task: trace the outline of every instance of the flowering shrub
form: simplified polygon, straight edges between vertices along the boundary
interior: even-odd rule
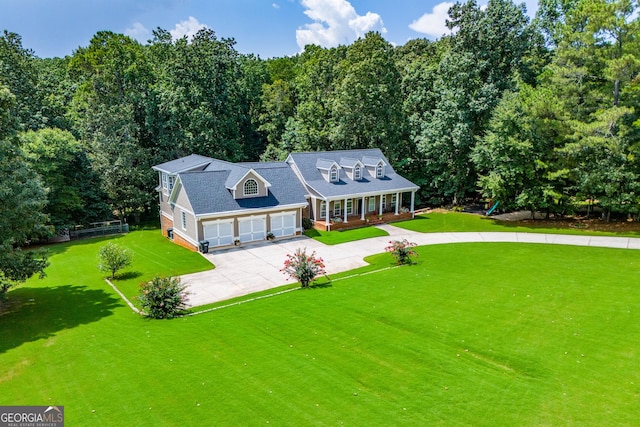
[[[412,248],[416,246],[416,243],[410,242],[405,239],[402,240],[390,241],[388,246],[385,249],[385,251],[391,253],[394,257],[398,264],[411,264],[411,257],[418,256],[417,252]]]
[[[308,287],[310,282],[314,280],[319,275],[326,274],[325,267],[322,259],[316,256],[315,250],[310,255],[306,254],[306,249],[302,249],[298,248],[294,254],[288,254],[283,267],[280,271],[299,282],[303,288]]]
[[[188,299],[188,292],[185,291],[186,286],[181,283],[180,278],[164,277],[160,277],[156,276],[152,281],[141,284],[138,298],[142,306],[148,317],[159,319],[166,318],[170,319],[177,316],[186,309],[186,303]]]

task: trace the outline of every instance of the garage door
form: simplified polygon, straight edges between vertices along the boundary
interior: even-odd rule
[[[266,236],[266,216],[256,217],[242,218],[238,220],[239,232],[239,238],[241,242],[247,242],[260,240],[264,240]]]
[[[295,235],[296,231],[295,222],[296,224],[296,213],[294,212],[292,213],[287,213],[271,215],[270,218],[270,229],[271,233],[273,233],[275,237],[279,237],[290,236]]]
[[[204,239],[208,241],[210,246],[224,246],[233,244],[233,219],[229,220],[223,220],[207,223],[203,223]]]

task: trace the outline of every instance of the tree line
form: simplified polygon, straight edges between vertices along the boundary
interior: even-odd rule
[[[20,35],[6,31],[0,36],[0,165],[2,169],[0,221],[3,226],[2,244],[1,277],[14,277],[28,257],[35,272],[42,265],[17,250],[25,241],[74,225],[116,217],[135,219],[155,211],[157,179],[150,166],[194,152],[230,161],[282,160],[289,151],[327,150],[377,147],[386,153],[395,169],[420,186],[419,204],[457,204],[469,198],[491,198],[507,209],[541,210],[559,215],[597,207],[607,219],[612,215],[640,216],[640,50],[637,0],[541,0],[535,20],[527,18],[525,7],[508,0],[492,0],[482,8],[474,0],[455,4],[449,11],[448,27],[457,31],[436,41],[417,39],[394,47],[378,33],[370,33],[347,46],[328,48],[311,45],[295,56],[267,59],[237,53],[234,39],[218,38],[212,29],[202,29],[192,38],[173,39],[168,31],[158,28],[146,45],[111,31],[98,32],[88,44],[64,58],[39,58],[22,43]]]

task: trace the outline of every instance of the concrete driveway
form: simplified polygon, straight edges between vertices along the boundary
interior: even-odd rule
[[[287,254],[294,252],[298,248],[306,248],[308,253],[314,251],[324,260],[328,275],[349,270],[366,265],[363,258],[370,255],[383,252],[390,240],[399,240],[405,238],[420,245],[472,242],[511,242],[557,244],[635,249],[640,249],[640,239],[635,238],[520,233],[471,232],[466,233],[417,233],[386,224],[378,227],[388,232],[390,236],[378,237],[336,245],[328,246],[304,236],[283,240],[245,245],[240,247],[213,251],[203,255],[217,267],[213,270],[181,276],[190,293],[189,305],[198,306],[229,299],[280,286],[293,282],[280,272]]]

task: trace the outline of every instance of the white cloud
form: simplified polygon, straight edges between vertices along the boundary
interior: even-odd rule
[[[448,10],[455,4],[450,2],[443,2],[434,6],[432,13],[427,13],[423,15],[417,20],[413,22],[409,25],[409,28],[417,32],[429,35],[435,38],[441,37],[444,34],[450,34],[453,32],[446,27],[446,21],[448,18]]]
[[[147,29],[144,25],[136,21],[131,28],[126,29],[124,33],[128,36],[139,41],[140,42],[144,43],[148,40],[151,35],[151,31]]]
[[[272,3],[272,7],[275,9],[280,9],[280,5],[276,3]]]
[[[176,24],[175,28],[169,31],[173,39],[176,40],[181,38],[185,36],[190,39],[202,28],[208,28],[208,26],[204,24],[199,23],[197,19],[191,16],[186,21],[182,21]]]
[[[371,31],[378,31],[384,34],[387,31],[381,17],[377,13],[368,12],[364,15],[358,15],[349,1],[345,0],[301,0],[301,4],[307,9],[303,12],[314,22],[299,28],[296,32],[296,41],[301,50],[308,44],[315,44],[325,47],[333,47],[343,44],[347,44]]]

